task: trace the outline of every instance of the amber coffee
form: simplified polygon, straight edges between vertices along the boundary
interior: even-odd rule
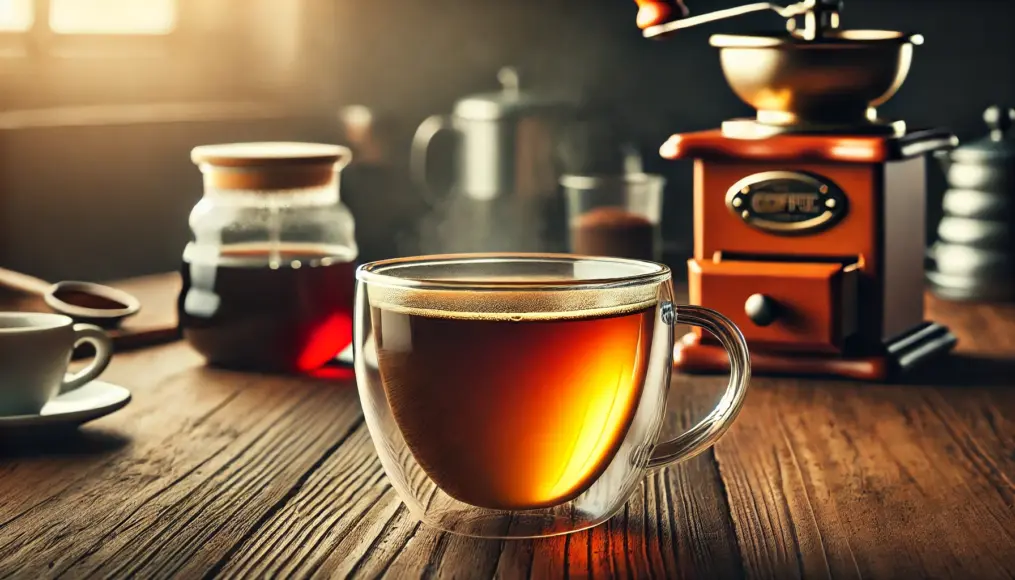
[[[536,317],[491,313],[462,313],[376,306],[371,309],[381,380],[396,423],[416,461],[442,490],[456,499],[478,507],[513,510],[553,506],[572,499],[586,490],[612,461],[627,432],[639,403],[651,347],[655,307],[654,303],[589,313],[557,313]]]

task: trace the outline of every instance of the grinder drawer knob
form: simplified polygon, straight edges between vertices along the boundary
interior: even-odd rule
[[[750,320],[759,326],[767,326],[773,323],[778,317],[778,303],[773,299],[762,294],[753,294],[745,301],[745,311]]]

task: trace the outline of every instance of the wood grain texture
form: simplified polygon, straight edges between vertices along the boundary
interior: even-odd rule
[[[135,438],[134,448],[101,466],[85,485],[70,485],[17,515],[17,521],[5,524],[0,558],[20,563],[6,571],[15,575],[73,572],[118,576],[188,575],[213,569],[225,554],[252,527],[259,526],[260,519],[304,483],[304,478],[332,453],[361,420],[352,383],[326,384],[317,381],[272,377],[243,376],[195,367],[173,376],[161,393],[170,399],[182,384],[198,385],[205,391],[224,393],[213,407],[193,416],[172,436],[136,448],[147,434]],[[192,357],[181,343],[162,355],[171,359],[177,353]],[[141,389],[134,397],[144,402],[146,392]],[[173,404],[173,400],[161,400],[163,408]],[[144,554],[137,559],[128,554]]]
[[[531,541],[510,541],[463,538],[419,525],[410,515],[387,484],[371,449],[365,427],[361,425],[286,504],[230,554],[219,570],[226,577],[364,577],[511,578],[641,576],[692,578],[739,575],[738,560],[728,558],[736,549],[733,527],[713,458],[707,454],[678,467],[656,473],[645,484],[622,515],[604,526],[568,536]],[[676,411],[672,423],[687,425],[717,398],[720,385],[715,381],[696,388],[685,378],[677,379],[683,387],[673,400],[686,406]]]
[[[335,368],[323,378],[238,374],[206,368],[184,342],[117,355],[105,378],[131,388],[135,399],[123,411],[90,424],[78,432],[49,437],[0,440],[0,577],[21,577],[426,578],[1009,578],[1015,570],[1015,308],[952,304],[930,301],[931,315],[951,325],[962,341],[956,354],[899,385],[770,378],[755,380],[740,418],[713,451],[650,475],[619,514],[603,526],[563,537],[515,541],[462,538],[420,525],[399,501],[375,456],[349,371]],[[718,401],[725,378],[675,375],[668,403],[667,435],[688,427]]]
[[[715,450],[726,482],[748,571],[759,577],[954,577],[969,569],[979,570],[976,577],[1007,577],[1015,572],[1015,560],[1010,475],[1013,465],[983,451],[960,420],[944,421],[919,388],[885,388],[839,384],[837,390],[816,391],[801,382],[784,381],[777,385],[764,380],[751,395],[751,410]],[[785,413],[788,406],[796,406],[796,413]]]
[[[830,382],[767,379],[755,381],[744,413],[715,451],[730,498],[746,570],[755,577],[954,577],[1007,578],[1015,575],[1015,459],[1015,442],[1011,436],[1015,410],[1015,333],[998,331],[1002,324],[1015,330],[1015,318],[1010,308],[947,304],[931,299],[932,314],[948,320],[961,339],[959,352],[899,386]],[[972,353],[989,352],[989,357]]]

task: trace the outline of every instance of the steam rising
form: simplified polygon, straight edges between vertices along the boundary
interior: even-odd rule
[[[474,199],[462,191],[453,191],[419,221],[415,239],[399,241],[401,255],[472,252],[567,252],[567,211],[560,187],[554,187],[551,191],[529,193],[506,191],[493,199],[486,200]],[[614,120],[618,118],[615,112],[588,102],[554,139],[552,164],[559,174],[598,175],[619,175],[625,173],[625,154],[630,151],[625,147],[624,132]]]

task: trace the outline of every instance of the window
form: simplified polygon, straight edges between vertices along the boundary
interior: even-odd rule
[[[42,4],[48,1],[48,28],[55,34],[118,34],[122,35],[151,34],[167,34],[173,31],[177,16],[177,0],[0,0],[0,32],[25,32],[31,30],[36,21],[36,12],[43,8]]]
[[[54,33],[67,34],[168,34],[174,29],[176,20],[176,0],[50,0],[50,13],[49,24]]]
[[[34,16],[32,0],[0,0],[0,32],[15,32],[28,30],[32,27],[34,20]]]
[[[322,75],[310,72],[309,46],[327,30],[331,0],[0,0],[0,112],[91,106],[112,106],[156,103],[257,102],[302,98],[302,81]]]

